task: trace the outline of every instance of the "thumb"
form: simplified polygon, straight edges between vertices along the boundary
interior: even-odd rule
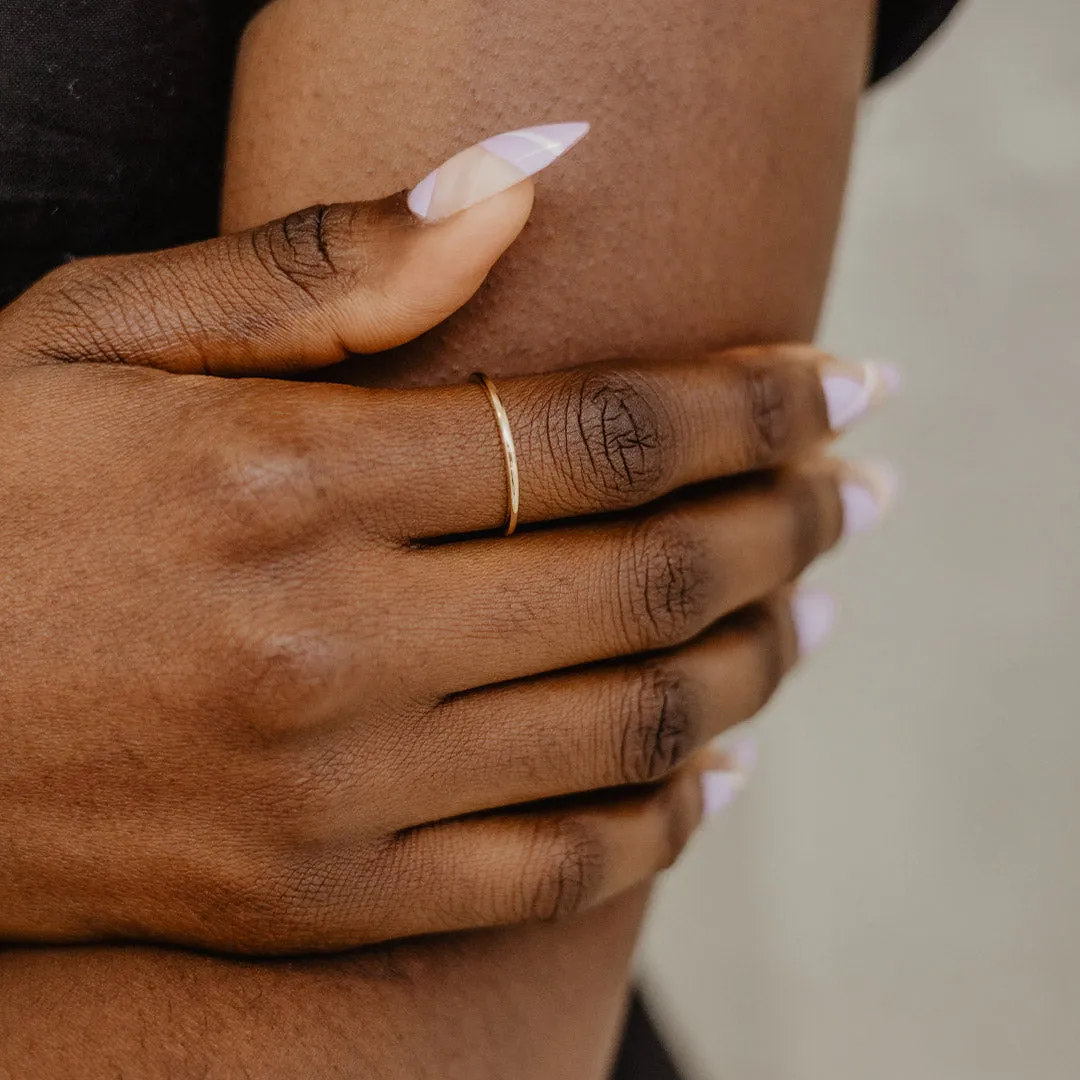
[[[1,313],[5,349],[23,358],[74,361],[116,361],[182,372],[247,375],[305,370],[337,362],[349,354],[381,351],[412,339],[448,317],[474,294],[495,262],[520,233],[532,209],[533,185],[527,178],[554,161],[588,132],[587,124],[554,124],[495,136],[452,157],[408,193],[373,202],[310,208],[263,226],[202,243],[149,254],[81,260],[54,271]]]

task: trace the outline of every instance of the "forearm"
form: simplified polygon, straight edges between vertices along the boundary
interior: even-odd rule
[[[610,1049],[595,1030],[616,1030],[623,1002],[610,994],[608,970],[580,963],[579,942],[568,941],[558,927],[548,925],[516,931],[481,933],[400,945],[346,956],[306,961],[244,962],[156,948],[120,948],[16,950],[0,953],[0,1075],[60,1080],[114,1080],[119,1076],[153,1080],[294,1080],[298,1077],[345,1078],[352,1080],[494,1080],[600,1076]],[[582,940],[594,940],[600,953],[625,959],[631,952],[640,904],[622,902],[620,914],[597,912],[579,921]],[[607,1015],[590,1014],[582,1003],[606,1003]],[[544,1038],[521,1037],[534,1031],[544,1032]]]

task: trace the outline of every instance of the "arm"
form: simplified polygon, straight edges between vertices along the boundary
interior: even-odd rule
[[[406,183],[473,138],[514,126],[580,116],[594,122],[594,134],[575,160],[545,187],[544,200],[519,251],[464,315],[380,371],[384,379],[439,378],[484,366],[496,373],[611,354],[689,351],[730,341],[808,336],[822,295],[845,169],[852,112],[861,86],[870,15],[862,0],[691,4],[674,13],[658,2],[620,5],[618,18],[605,18],[594,4],[549,3],[541,6],[442,3],[437,45],[428,4],[363,6],[281,0],[256,22],[239,72],[234,152],[224,219],[230,227],[322,199],[379,193]],[[593,1076],[608,1053],[641,907],[640,896],[593,915],[573,927],[541,927],[286,966],[245,966],[196,956],[134,951],[7,953],[0,977],[5,1038],[58,1055],[66,1049],[51,1042],[56,1007],[70,1017],[67,1055],[42,1075],[86,1075],[94,1048],[116,1047],[118,1061],[139,1075],[198,1075],[197,1057],[204,1053],[219,1075],[386,1075],[366,1055],[384,1051],[402,1075]],[[460,1051],[491,1053],[487,1074]],[[404,976],[389,962],[408,956]],[[415,1057],[427,1047],[430,1069]]]
[[[609,1053],[605,1040],[598,1045],[595,1030],[614,1031],[621,1017],[622,1001],[611,1001],[605,970],[584,971],[561,944],[559,928],[550,924],[522,932],[486,932],[418,943],[405,943],[367,953],[309,961],[239,962],[179,951],[151,949],[13,950],[0,955],[0,1076],[33,1076],[51,1080],[102,1080],[134,1076],[142,1080],[295,1080],[300,1077],[376,1080],[505,1080],[602,1076]],[[625,957],[632,946],[633,919],[620,928],[610,916],[583,916],[580,932],[592,930],[606,942],[606,951]],[[581,995],[589,1002],[607,1002],[606,1016],[582,1016]],[[560,1018],[542,1026],[545,1039],[522,1036],[536,1029],[536,1016]]]

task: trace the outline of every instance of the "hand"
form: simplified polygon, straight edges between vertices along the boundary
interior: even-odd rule
[[[220,375],[293,371],[397,344],[425,330],[466,300],[527,217],[532,188],[523,183],[437,225],[420,225],[400,200],[311,210],[246,233],[169,252],[75,263],[51,275],[0,314],[0,479],[8,512],[0,525],[0,711],[4,752],[0,761],[0,938],[39,941],[138,938],[265,952],[340,948],[400,936],[558,916],[592,907],[651,875],[674,857],[701,814],[700,765],[686,762],[712,736],[756,711],[797,654],[785,584],[841,534],[843,500],[873,507],[881,494],[865,476],[825,461],[655,503],[678,488],[770,468],[809,454],[830,436],[823,374],[855,401],[870,377],[804,348],[765,349],[659,367],[619,364],[500,383],[521,459],[523,522],[538,525],[511,539],[483,535],[504,516],[504,466],[490,405],[478,386],[386,392]],[[624,785],[627,790],[583,801],[544,801]]]

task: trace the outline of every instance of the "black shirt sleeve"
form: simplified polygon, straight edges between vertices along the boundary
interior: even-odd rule
[[[871,81],[876,82],[890,74],[911,59],[921,46],[939,29],[960,0],[879,0],[878,29]]]

